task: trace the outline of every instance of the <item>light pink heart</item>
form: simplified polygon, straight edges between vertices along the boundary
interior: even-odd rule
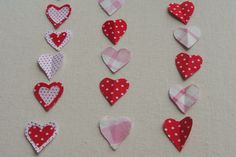
[[[117,11],[124,5],[125,1],[126,0],[98,0],[98,2],[102,8],[107,14],[111,16],[113,14]]]

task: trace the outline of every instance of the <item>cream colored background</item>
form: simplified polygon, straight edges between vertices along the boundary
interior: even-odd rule
[[[184,25],[167,14],[166,8],[172,0],[127,0],[126,5],[110,18],[104,13],[95,0],[73,0],[69,1],[43,0],[0,0],[0,104],[0,157],[31,157],[36,155],[23,134],[24,128],[27,122],[34,121],[42,124],[51,121],[57,122],[60,127],[60,134],[39,156],[44,157],[174,157],[178,156],[185,157],[234,157],[236,153],[236,98],[235,94],[236,86],[236,66],[235,62],[236,56],[236,0],[194,0],[196,8],[194,15],[188,25],[195,25],[201,28],[203,36],[200,40],[188,53],[193,54],[200,54],[205,59],[202,69],[191,78],[184,82],[178,73],[174,63],[175,56],[184,49],[174,39],[172,35],[173,30]],[[44,40],[44,33],[53,28],[44,14],[46,6],[51,3],[61,5],[65,3],[70,3],[73,10],[71,17],[58,30],[69,29],[73,31],[73,38],[63,50],[65,54],[65,64],[52,81],[61,81],[64,85],[65,91],[62,97],[50,112],[46,113],[34,97],[32,91],[35,84],[41,81],[48,82],[44,74],[39,69],[36,62],[41,53],[56,53]],[[165,119],[171,117],[180,120],[184,117],[168,98],[168,89],[175,84],[187,85],[193,82],[201,88],[201,96],[199,102],[186,114],[194,119],[194,124],[191,134],[182,152],[178,152],[162,132],[162,124]],[[112,45],[104,36],[101,30],[101,25],[108,19],[122,18],[128,22],[128,31],[115,48],[128,48],[133,54],[131,62],[117,74],[112,75],[100,58],[100,52],[107,47]],[[135,124],[131,134],[116,152],[113,152],[100,134],[97,125],[100,118],[105,115],[120,116],[120,115],[129,116]],[[98,84],[105,76],[114,78],[125,77],[130,81],[131,87],[128,93],[111,108],[99,91]]]

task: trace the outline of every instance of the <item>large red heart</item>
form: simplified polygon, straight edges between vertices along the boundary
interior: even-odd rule
[[[127,29],[127,25],[125,21],[121,19],[120,19],[113,21],[114,20],[109,20],[104,23],[102,27],[103,32],[106,37],[115,45],[116,45],[122,36],[123,36]]]
[[[186,24],[187,24],[190,19],[190,18],[194,11],[194,4],[192,2],[186,1],[181,4],[173,3],[169,4],[169,5],[168,9],[170,13],[183,23]]]
[[[192,125],[192,121],[191,117],[187,117],[181,120],[182,121],[177,121],[171,118],[166,120],[165,121],[163,127],[165,133],[170,140],[175,146],[179,152],[181,151],[191,131]]]
[[[40,125],[32,122],[28,124],[25,129],[25,135],[27,139],[31,144],[37,153],[40,153],[42,149],[46,147],[55,137],[58,133],[58,130],[56,124],[51,122],[48,123],[43,126]]]
[[[49,111],[55,104],[61,96],[63,94],[64,88],[60,82],[54,82],[50,84],[46,84],[46,83],[41,82],[37,84],[36,84],[34,88],[34,95],[35,97],[43,107],[46,111]]]
[[[116,103],[127,91],[129,87],[129,84],[127,80],[123,78],[122,78],[115,80],[108,78],[104,78],[100,83],[100,89],[102,93],[108,102],[112,105]]]
[[[203,60],[201,56],[197,55],[190,55],[184,52],[179,53],[176,57],[175,62],[176,62],[176,66],[183,79],[185,79],[185,80],[192,76],[195,73],[201,68],[201,64],[203,63]]]

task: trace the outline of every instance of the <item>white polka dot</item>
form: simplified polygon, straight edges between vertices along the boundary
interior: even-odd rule
[[[117,89],[116,87],[116,91],[119,91],[118,87]]]
[[[168,129],[166,128],[163,130],[168,131]]]
[[[174,130],[175,129],[172,125],[171,129]]]
[[[178,133],[174,133],[175,136],[178,136]]]
[[[171,120],[168,120],[168,123],[171,123]]]

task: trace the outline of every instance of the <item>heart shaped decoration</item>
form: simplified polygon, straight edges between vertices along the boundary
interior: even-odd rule
[[[98,2],[103,9],[107,14],[111,16],[113,14],[123,6],[125,2],[125,0],[98,0]]]
[[[201,37],[201,33],[200,29],[194,26],[191,27],[181,28],[176,29],[174,32],[174,36],[176,40],[187,48],[191,48],[200,38]]]
[[[58,133],[58,129],[55,123],[50,122],[42,126],[36,123],[32,122],[26,126],[26,127],[24,132],[27,139],[33,147],[35,149],[36,153],[40,153],[55,137]]]
[[[169,9],[170,14],[171,14],[175,17],[180,21],[185,24],[187,24],[190,19],[190,18],[194,11],[194,7],[195,8],[193,3],[188,1],[186,1],[181,4],[173,3],[169,4],[168,11]]]
[[[183,87],[179,85],[173,86],[175,87],[170,88],[169,93],[170,98],[176,105],[180,110],[182,112],[185,114],[197,101],[199,97],[199,89],[196,85],[192,84],[186,87]]]
[[[35,97],[46,111],[49,111],[55,104],[61,96],[63,94],[64,88],[62,84],[63,83],[58,82],[54,82],[50,84],[46,84],[46,83],[41,82],[37,84],[36,84],[34,88],[34,95]]]
[[[127,64],[128,64],[131,58],[131,53],[126,49],[122,49],[118,50],[118,51],[111,47],[109,47],[105,49],[102,53],[102,58],[104,62],[110,70],[114,73],[115,73],[125,66]]]
[[[201,56],[197,55],[188,55],[187,53],[183,52],[181,52],[181,53],[177,55],[175,60],[176,62],[176,66],[183,79],[185,80],[192,76],[195,73],[201,68],[201,64],[203,63],[203,60]]]
[[[108,102],[112,105],[114,105],[127,91],[129,87],[129,83],[128,82],[126,79],[122,78],[115,80],[108,78],[104,78],[100,83],[100,89],[102,93]]]
[[[52,31],[48,31],[45,35],[45,38],[47,42],[48,42],[50,46],[54,48],[55,50],[60,51],[69,41],[72,34],[71,31],[67,30],[59,32]]]
[[[63,53],[58,53],[53,55],[49,54],[43,54],[39,57],[38,62],[38,63],[41,68],[45,73],[49,80],[51,80],[51,79],[56,73],[60,68],[61,67],[63,63],[64,57]]]
[[[99,124],[100,130],[105,139],[107,140],[113,150],[114,150],[118,149],[119,145],[124,141],[129,134],[132,127],[132,123],[130,119],[126,117],[121,117],[115,118],[107,116],[106,116],[101,119]]]
[[[120,39],[125,33],[127,29],[127,25],[125,21],[121,19],[119,19],[114,21],[110,20],[106,21],[103,25],[102,28],[104,35],[115,45],[117,44]]]
[[[55,29],[56,29],[67,20],[71,13],[71,6],[68,4],[66,4],[60,7],[56,6],[57,5],[50,4],[49,6],[48,4],[46,11],[46,15],[49,20],[53,25]]]
[[[180,152],[182,149],[191,131],[192,125],[192,121],[191,117],[187,117],[181,120],[182,121],[177,121],[171,118],[166,120],[165,121],[163,127],[165,133],[170,140],[175,146],[178,151]]]

